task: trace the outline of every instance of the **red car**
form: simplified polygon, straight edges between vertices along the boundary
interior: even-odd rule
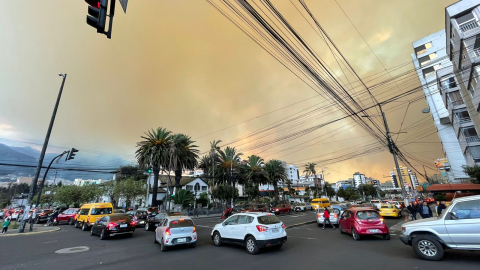
[[[79,209],[77,208],[70,208],[66,210],[65,210],[61,213],[58,216],[58,223],[60,224],[64,223],[68,223],[69,225],[73,225],[75,220],[75,217]]]
[[[267,212],[267,210],[268,210],[266,205],[260,205],[253,204],[255,205],[247,205],[243,208],[241,212],[243,213],[248,212]]]
[[[289,204],[285,204],[282,203],[278,204],[273,207],[272,206],[271,212],[277,214],[283,215],[285,213],[291,213],[291,206]]]
[[[384,222],[383,218],[378,214],[378,212],[368,208],[351,208],[344,211],[341,216],[339,222],[339,230],[341,234],[347,233],[351,234],[356,241],[360,240],[361,236],[368,235],[382,235],[385,240],[389,240],[390,238],[389,228]]]

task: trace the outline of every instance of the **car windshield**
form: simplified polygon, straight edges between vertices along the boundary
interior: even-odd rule
[[[259,224],[268,225],[272,224],[281,223],[280,219],[275,215],[265,215],[267,216],[263,216],[257,217],[257,219]]]
[[[363,220],[368,219],[376,219],[380,218],[380,217],[378,213],[374,211],[360,211],[362,212],[357,212],[356,218]]]
[[[180,220],[175,220],[171,221],[169,227],[172,228],[190,227],[194,226],[194,224],[192,220],[188,219],[178,219]]]
[[[108,214],[112,214],[112,208],[93,208],[91,211],[91,215],[99,215]]]

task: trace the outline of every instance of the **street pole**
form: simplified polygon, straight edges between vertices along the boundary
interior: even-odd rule
[[[47,132],[42,149],[37,166],[35,175],[32,181],[32,185],[31,185],[29,194],[27,200],[27,205],[30,205],[34,195],[41,170],[44,158],[48,144],[51,133],[60,101],[67,74],[60,74],[58,75],[63,77],[62,82],[57,99],[51,119]],[[23,233],[25,225],[26,219],[23,219],[21,224],[19,228],[19,233]],[[26,215],[23,216],[28,216],[27,212]]]
[[[232,176],[233,172],[233,157],[232,155],[231,165],[230,176],[232,187],[232,191],[233,189],[232,193],[231,206],[233,210],[234,204],[234,192],[235,192],[233,184],[233,174]]]
[[[401,174],[398,162],[396,153],[393,148],[394,143],[393,142],[390,133],[387,121],[385,115],[385,114],[382,110],[382,115],[384,123],[386,130],[388,143],[391,154],[392,153],[394,160],[397,172],[397,174],[399,178],[400,186],[401,184],[402,195],[405,199],[407,198],[407,194],[406,193],[405,188]]]
[[[38,206],[40,202],[40,199],[44,185],[45,184],[47,175],[49,170],[51,166],[55,160],[61,158],[64,154],[68,153],[68,151],[64,151],[64,152],[59,155],[58,155],[54,158],[52,160],[49,164],[44,174],[44,176],[39,189],[37,198],[36,202],[36,206]]]

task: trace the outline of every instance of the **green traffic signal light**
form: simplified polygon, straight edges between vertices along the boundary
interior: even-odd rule
[[[152,173],[152,169],[148,169],[147,171],[148,173]]]

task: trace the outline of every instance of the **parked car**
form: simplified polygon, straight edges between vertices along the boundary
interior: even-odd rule
[[[75,217],[75,228],[81,227],[82,231],[87,231],[96,221],[96,220],[108,215],[113,215],[113,207],[111,203],[93,203],[89,204],[83,204]]]
[[[157,207],[141,207],[143,208],[139,208],[136,210],[146,211],[148,216],[148,217],[152,217],[159,213],[159,212]],[[128,211],[132,211],[134,209],[128,209]]]
[[[371,200],[370,202],[371,204],[376,206],[377,209],[380,208],[380,204],[383,203],[379,200]]]
[[[155,243],[160,243],[161,249],[162,252],[167,250],[168,247],[180,245],[189,245],[194,248],[196,247],[197,237],[196,228],[192,219],[187,216],[167,216],[158,226],[155,231]]]
[[[47,222],[48,218],[49,215],[53,213],[53,210],[51,209],[40,209],[42,210],[37,210],[36,213],[34,223],[36,224],[43,223]]]
[[[295,206],[295,211],[308,211],[306,210],[312,211],[313,209],[312,205],[309,203],[301,203]]]
[[[136,221],[136,226],[145,226],[148,215],[146,211],[140,210],[134,210],[126,213],[129,216],[135,221]]]
[[[55,211],[59,211],[57,212],[61,213],[66,210],[70,208],[69,207],[63,206],[59,207],[57,207],[53,210]]]
[[[338,218],[340,215],[340,210],[332,208],[326,208],[329,210],[330,214],[330,220],[331,224],[338,224]],[[317,225],[318,227],[322,227],[324,222],[324,209],[320,209],[316,214],[317,215],[316,222],[317,220]]]
[[[291,213],[291,206],[289,204],[281,203],[276,205],[271,208],[271,212],[277,214],[283,215],[285,213]]]
[[[400,209],[395,206],[396,205],[390,204],[381,204],[379,211],[379,214],[384,217],[395,217],[399,218],[402,216],[401,213]]]
[[[125,213],[125,210],[123,209],[113,209],[113,213],[116,214],[121,213]]]
[[[220,246],[225,243],[237,244],[245,246],[248,253],[253,254],[257,254],[261,248],[268,247],[272,247],[281,248],[283,244],[287,241],[287,234],[284,225],[277,216],[269,213],[244,213],[242,214],[236,214],[227,219],[222,223],[215,225],[211,233],[211,236],[215,246]]]
[[[331,205],[331,208],[337,211],[334,212],[337,213],[339,217],[346,209],[347,209],[349,208],[345,205],[343,204],[339,204],[335,205]]]
[[[423,219],[409,222],[402,225],[402,234],[399,239],[405,244],[412,246],[415,253],[422,259],[434,261],[442,259],[445,249],[479,250],[480,244],[480,195],[463,197],[454,199],[449,207],[438,217]]]
[[[384,222],[383,218],[378,214],[378,212],[368,208],[348,208],[341,216],[339,222],[339,230],[341,234],[347,233],[351,234],[356,241],[360,240],[362,235],[382,235],[385,240],[390,240],[390,234],[388,226]]]
[[[389,201],[389,204],[391,204],[398,208],[399,210],[401,206],[401,202],[397,201]]]
[[[156,227],[158,227],[160,223],[161,223],[169,216],[181,216],[184,214],[180,213],[158,213],[157,215],[153,216],[147,218],[145,226],[145,230],[148,231],[154,231]]]
[[[99,235],[101,240],[105,240],[109,237],[112,237],[118,235],[126,235],[131,238],[135,230],[136,222],[131,219],[128,215],[124,214],[113,214],[111,215],[102,217],[94,223],[91,227],[90,231],[91,235]]]
[[[12,220],[18,219],[19,215],[20,217],[22,213],[23,215],[23,209],[16,209],[11,215]]]
[[[268,210],[268,209],[266,205],[258,204],[255,204],[251,205],[245,205],[243,208],[242,213],[249,212],[267,212]]]
[[[67,225],[73,225],[75,221],[75,217],[78,212],[79,209],[77,208],[68,208],[59,214],[57,219],[58,223],[58,224],[67,223],[69,224]]]

